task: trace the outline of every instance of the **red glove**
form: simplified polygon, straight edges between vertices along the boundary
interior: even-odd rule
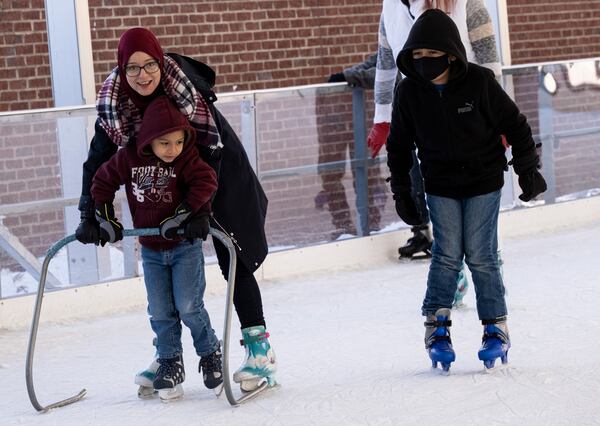
[[[367,145],[371,152],[371,158],[375,158],[378,154],[380,150],[385,143],[390,132],[390,123],[386,122],[382,122],[380,123],[375,123],[372,128],[368,136],[367,141]]]

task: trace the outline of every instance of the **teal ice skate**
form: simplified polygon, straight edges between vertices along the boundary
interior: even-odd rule
[[[483,362],[486,369],[490,369],[494,368],[496,359],[500,357],[502,364],[508,364],[508,351],[511,346],[509,334],[506,322],[506,317],[502,317],[494,320],[486,320],[482,321],[484,329],[482,340],[482,345],[478,353],[478,358]]]
[[[425,339],[425,346],[430,358],[432,362],[432,368],[436,369],[439,362],[444,373],[449,373],[451,363],[455,361],[455,354],[452,345],[449,328],[451,325],[450,315],[452,310],[445,308],[439,308],[434,315],[428,315],[424,324],[426,328]]]
[[[139,385],[138,392],[138,397],[144,399],[153,397],[157,392],[153,386],[153,382],[156,377],[157,371],[160,365],[155,357],[151,363],[146,369],[141,371],[137,373],[134,380],[135,384]]]
[[[264,326],[255,326],[242,329],[242,334],[243,338],[240,343],[245,347],[246,357],[244,362],[233,375],[234,382],[239,383],[242,391],[250,392],[258,388],[261,383],[266,380],[269,386],[275,386],[276,382],[274,376],[277,368],[277,364],[275,354],[271,347],[268,339],[269,335],[266,331]]]
[[[459,272],[457,283],[457,288],[454,296],[454,300],[452,306],[454,308],[459,308],[464,306],[463,299],[467,292],[469,287],[469,283],[464,267],[464,263],[463,263]]]

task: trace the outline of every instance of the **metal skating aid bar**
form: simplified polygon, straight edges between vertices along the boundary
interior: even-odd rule
[[[57,253],[64,246],[76,240],[75,235],[73,234],[62,239],[49,248],[42,266],[30,332],[26,362],[26,382],[28,394],[31,402],[35,409],[40,412],[45,412],[51,409],[64,406],[78,401],[84,397],[87,392],[84,388],[77,395],[47,405],[43,405],[39,403],[34,390],[32,370],[35,346],[48,268],[50,261]],[[228,279],[227,298],[224,333],[224,357],[225,389],[228,400],[232,405],[237,405],[258,393],[258,390],[237,400],[233,395],[228,373],[229,363],[228,363],[231,317],[235,279],[236,263],[237,259],[235,249],[231,240],[225,233],[212,228],[208,231],[214,237],[221,241],[229,250],[230,260]],[[125,229],[123,233],[124,237],[135,236],[152,236],[159,235],[158,228]]]
[[[232,406],[236,406],[254,397],[269,387],[267,381],[263,382],[258,388],[241,396],[240,398],[236,398],[233,392],[230,378],[229,361],[229,345],[231,341],[231,321],[233,306],[233,300],[235,285],[236,266],[237,258],[234,245],[231,239],[225,234],[219,231],[211,229],[211,234],[217,237],[227,247],[230,257],[230,261],[228,275],[228,280],[226,300],[226,306],[223,331],[223,365],[224,389],[228,401]]]
[[[43,297],[45,288],[45,284],[48,268],[50,261],[62,247],[76,240],[75,235],[72,234],[60,240],[48,249],[41,270],[32,323],[30,331],[26,362],[26,384],[29,397],[32,404],[37,411],[45,412],[53,408],[61,407],[78,401],[84,397],[87,392],[86,389],[82,389],[78,394],[60,401],[44,406],[38,402],[34,389],[32,372],[33,366],[33,359]],[[141,228],[143,229],[126,230],[122,231],[124,236],[142,236],[159,235],[159,228]]]

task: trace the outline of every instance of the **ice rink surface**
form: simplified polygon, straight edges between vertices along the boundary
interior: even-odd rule
[[[279,363],[277,378],[281,386],[235,408],[203,387],[189,333],[184,334],[186,376],[184,399],[169,404],[137,398],[133,375],[150,362],[153,353],[152,334],[145,311],[115,315],[109,318],[40,326],[36,347],[33,376],[38,399],[43,406],[72,395],[85,387],[89,393],[80,402],[39,415],[30,404],[25,385],[25,358],[29,331],[0,331],[0,425],[350,425],[600,425],[599,393],[600,385],[600,224],[590,229],[577,229],[503,241],[504,268],[512,345],[507,368],[486,374],[477,356],[482,330],[477,318],[472,285],[466,298],[466,307],[453,313],[452,337],[457,358],[448,377],[433,372],[423,345],[424,328],[420,310],[428,269],[428,262],[398,262],[371,269],[350,270],[262,284],[266,320]],[[214,296],[205,299],[216,331],[221,335],[225,298]],[[233,322],[232,369],[242,360],[242,350],[237,344],[237,320]]]

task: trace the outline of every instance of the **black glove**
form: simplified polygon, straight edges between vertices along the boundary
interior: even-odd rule
[[[190,219],[184,228],[184,232],[183,236],[188,239],[191,244],[195,238],[200,238],[205,241],[209,233],[210,223],[210,214],[207,212],[200,212]]]
[[[100,241],[99,234],[100,236],[100,230],[98,222],[95,218],[93,212],[82,212],[81,217],[81,221],[77,228],[75,232],[76,239],[80,242],[84,244],[92,244],[99,245]]]
[[[328,80],[328,84],[329,83],[346,82],[347,81],[342,71],[341,73],[337,73],[331,74]]]
[[[396,211],[399,217],[406,223],[413,226],[422,224],[422,220],[421,216],[417,210],[416,205],[412,197],[410,192],[403,191],[398,193],[399,194],[394,194],[395,205]]]
[[[99,237],[101,245],[103,246],[108,242],[113,243],[123,239],[123,227],[115,217],[113,205],[108,203],[101,204],[96,204],[95,217],[99,224]]]
[[[519,197],[522,201],[526,202],[536,197],[540,194],[546,191],[547,185],[542,175],[537,171],[537,170],[526,174],[520,175],[518,179],[518,183],[523,192]]]
[[[173,215],[165,219],[161,222],[159,227],[161,236],[166,239],[171,240],[175,238],[180,227],[186,223],[186,220],[190,218],[192,211],[190,207],[187,203],[183,202],[176,209]]]

